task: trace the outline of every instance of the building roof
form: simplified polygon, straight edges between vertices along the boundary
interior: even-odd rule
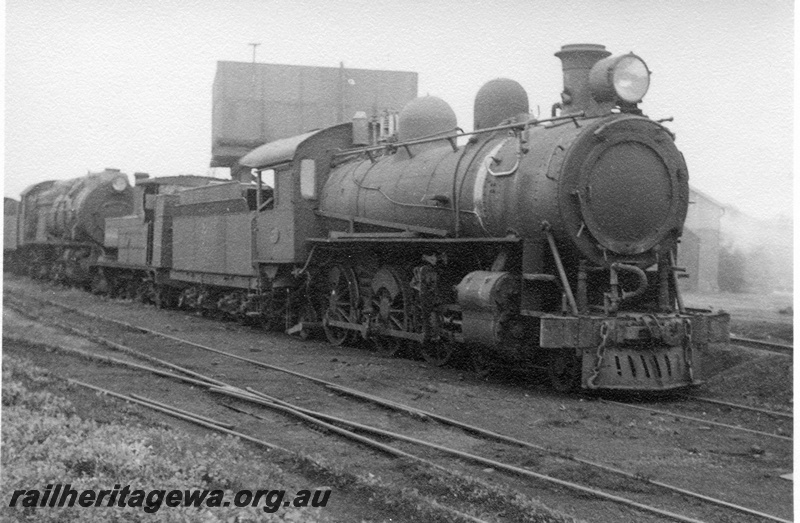
[[[253,168],[262,168],[276,165],[290,161],[294,158],[295,152],[304,141],[320,131],[315,130],[310,132],[278,140],[264,144],[253,150],[240,159],[239,162],[242,166]]]
[[[307,70],[328,70],[337,71],[342,70],[350,72],[379,73],[398,73],[418,76],[419,72],[400,70],[378,69],[355,68],[347,66],[342,63],[338,66],[317,66],[309,65],[287,64],[268,63],[258,62],[248,62],[224,60],[217,60],[218,67],[224,63],[223,67],[236,67],[264,69],[269,68],[293,69],[298,70],[302,69]]]
[[[228,182],[228,180],[205,176],[195,175],[177,175],[173,176],[148,178],[140,178],[136,180],[136,185],[167,185],[192,186],[202,186],[211,183],[217,182],[221,183]]]
[[[712,204],[724,210],[736,210],[728,204],[724,204],[713,198],[705,192],[699,190],[695,187],[690,186],[690,192],[706,200]]]

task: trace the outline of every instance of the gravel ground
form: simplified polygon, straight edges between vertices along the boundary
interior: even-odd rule
[[[223,348],[438,413],[548,447],[609,464],[646,476],[784,517],[792,517],[791,483],[779,478],[792,470],[791,446],[742,433],[719,432],[690,422],[600,403],[595,398],[555,394],[530,376],[496,376],[485,382],[458,368],[435,369],[417,361],[380,358],[358,348],[333,348],[321,342],[307,342],[172,311],[161,311],[139,304],[106,300],[74,290],[53,288],[11,278],[4,283],[7,289],[59,300],[70,305]],[[734,347],[714,346],[706,355],[708,378],[698,394],[791,411],[792,359]],[[270,372],[246,370],[217,356],[187,351],[183,356],[199,367],[215,368],[215,377],[228,381],[255,381],[268,393],[314,408],[328,408],[327,401],[303,385]],[[276,418],[272,426],[259,425],[263,437],[296,443],[307,450],[315,448],[317,457],[355,469],[370,462],[357,447],[336,442],[284,418]],[[511,485],[528,500],[541,499],[556,511],[591,521],[655,521],[609,506],[608,513],[598,514],[595,507],[569,492],[544,492],[539,486]],[[155,379],[130,385],[167,401],[181,402],[180,394]],[[81,363],[69,363],[69,358],[37,353],[37,364],[62,372],[82,372]],[[412,520],[400,512],[369,514],[354,500],[350,521]],[[29,336],[32,327],[4,312],[4,336]],[[449,429],[439,435],[444,442],[469,449],[487,444],[466,435],[456,438]],[[396,470],[386,470],[379,479],[399,486],[418,487]],[[478,480],[507,489],[509,482],[490,471],[481,474]],[[775,331],[785,337],[785,318],[776,313]],[[95,417],[114,416],[113,409],[93,409]],[[546,462],[558,473],[569,476],[569,467]],[[212,410],[199,413],[224,418],[231,413]],[[181,422],[169,422],[185,430],[200,430]],[[178,350],[171,347],[152,346],[153,352]],[[735,312],[746,319],[747,303]],[[120,379],[111,372],[104,379],[111,383]],[[426,439],[436,435],[428,431]]]

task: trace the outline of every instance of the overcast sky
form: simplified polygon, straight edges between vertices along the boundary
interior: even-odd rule
[[[6,0],[5,165],[4,194],[15,198],[27,186],[41,180],[76,177],[108,166],[160,175],[207,174],[211,151],[211,88],[218,60],[251,61],[251,42],[260,42],[258,62],[336,67],[341,62],[350,67],[413,71],[419,72],[419,93],[440,96],[455,109],[461,128],[471,129],[473,96],[484,82],[501,76],[516,79],[527,89],[533,111],[546,116],[561,91],[560,61],[552,54],[567,43],[600,43],[615,54],[633,51],[642,57],[653,72],[650,91],[640,107],[653,118],[675,117],[670,125],[689,164],[691,185],[758,218],[792,212],[793,80],[793,4],[792,0],[592,1],[356,1],[352,0],[291,2],[212,0]]]

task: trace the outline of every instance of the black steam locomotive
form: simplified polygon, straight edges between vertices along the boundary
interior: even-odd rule
[[[459,131],[453,110],[439,98],[425,97],[413,101],[400,112],[397,139],[375,144],[364,119],[265,144],[240,159],[240,167],[251,170],[251,178],[226,183],[203,177],[137,178],[130,215],[106,214],[102,252],[81,275],[95,291],[138,296],[165,305],[219,312],[304,336],[319,329],[335,345],[364,340],[385,356],[409,350],[438,366],[461,354],[470,358],[477,371],[485,372],[497,362],[528,362],[545,367],[555,388],[662,390],[690,385],[700,380],[699,353],[711,342],[727,340],[727,316],[684,308],[677,284],[676,250],[688,207],[688,169],[669,129],[643,115],[638,105],[648,89],[650,73],[644,61],[634,54],[613,56],[599,45],[565,45],[556,55],[563,61],[564,90],[549,119],[531,119],[525,90],[513,80],[499,79],[485,84],[476,96],[474,131]]]
[[[116,169],[108,168],[101,172],[88,174],[84,177],[66,180],[40,182],[25,189],[22,193],[20,202],[11,204],[6,198],[6,209],[14,209],[16,216],[6,218],[4,249],[6,263],[23,269],[32,277],[52,279],[58,281],[80,282],[88,279],[91,265],[104,251],[105,220],[110,217],[127,215],[133,211],[132,201],[133,191],[125,174]]]

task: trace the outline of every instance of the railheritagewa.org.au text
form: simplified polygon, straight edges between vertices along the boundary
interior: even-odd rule
[[[195,489],[177,490],[153,490],[132,489],[130,485],[122,486],[118,484],[109,490],[98,490],[94,489],[80,490],[74,489],[71,484],[47,484],[44,489],[23,489],[14,491],[9,502],[9,507],[35,507],[39,508],[74,507],[128,507],[142,510],[147,513],[155,513],[163,507],[173,508],[178,507],[261,507],[264,512],[273,513],[281,508],[326,507],[332,491],[326,488],[311,490],[300,490],[293,494],[288,494],[286,490],[261,489],[257,490],[239,490],[230,497],[222,490]]]

